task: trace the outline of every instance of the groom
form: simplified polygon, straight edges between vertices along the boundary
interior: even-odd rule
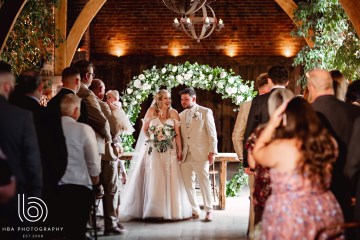
[[[211,110],[196,104],[196,91],[192,88],[186,88],[180,92],[182,105],[185,110],[179,114],[181,123],[181,132],[183,147],[182,164],[180,165],[184,183],[192,208],[192,218],[195,219],[199,218],[200,210],[196,197],[195,184],[195,174],[196,174],[204,202],[204,208],[206,212],[205,221],[212,221],[212,213],[213,209],[211,199],[211,189],[209,177],[209,165],[213,164],[217,150],[217,134],[213,114]]]

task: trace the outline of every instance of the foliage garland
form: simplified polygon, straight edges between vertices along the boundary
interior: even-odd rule
[[[307,37],[309,33],[314,44],[313,48],[306,46],[299,52],[294,60],[294,67],[299,65],[304,67],[304,72],[317,68],[322,68],[330,70],[335,69],[339,70],[348,78],[354,80],[358,79],[360,75],[360,47],[359,37],[338,0],[308,0],[298,2],[298,7],[294,13],[294,18],[295,22],[302,23],[292,31],[292,35],[298,37]],[[304,74],[299,81],[302,85],[306,85],[306,78]]]
[[[252,81],[243,81],[240,76],[235,74],[231,68],[229,72],[220,67],[213,68],[207,65],[201,65],[197,63],[192,64],[188,61],[183,64],[179,64],[175,65],[171,64],[165,64],[160,70],[154,66],[150,69],[143,71],[143,73],[138,76],[133,77],[133,80],[127,85],[127,89],[123,92],[122,96],[123,106],[132,123],[136,123],[135,122],[141,109],[141,103],[148,98],[149,94],[155,95],[158,90],[162,87],[166,87],[168,90],[181,84],[206,90],[216,90],[216,92],[222,95],[222,98],[230,98],[232,102],[238,105],[245,101],[250,101],[256,94]],[[134,140],[131,136],[127,135],[122,138],[125,151],[131,151]]]

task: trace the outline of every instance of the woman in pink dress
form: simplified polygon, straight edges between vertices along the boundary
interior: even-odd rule
[[[263,213],[261,239],[313,239],[320,230],[335,224],[343,223],[343,215],[338,203],[332,193],[328,190],[330,183],[332,166],[337,156],[337,145],[335,141],[321,124],[316,114],[308,103],[300,98],[295,98],[288,103],[282,104],[272,115],[269,121],[256,142],[253,151],[253,157],[260,164],[270,168],[270,174],[272,185],[272,193],[268,199]]]

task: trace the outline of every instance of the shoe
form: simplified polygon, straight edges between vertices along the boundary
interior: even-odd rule
[[[121,230],[125,230],[125,227],[118,222],[117,223],[117,227]]]
[[[204,220],[206,221],[204,222],[211,222],[213,219],[212,213],[211,212],[207,212]]]
[[[199,214],[197,213],[193,213],[192,215],[192,219],[199,219]]]
[[[105,229],[104,234],[105,236],[114,235],[118,235],[123,234],[125,229],[123,229],[123,230],[118,227],[113,227],[115,228]]]

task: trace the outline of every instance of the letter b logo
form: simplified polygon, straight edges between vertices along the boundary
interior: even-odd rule
[[[48,209],[44,201],[39,198],[35,197],[28,197],[26,202],[25,199],[25,195],[23,194],[18,194],[18,215],[22,223],[24,218],[27,221],[32,222],[36,222],[40,220],[42,220],[44,223],[46,219],[48,214]]]

